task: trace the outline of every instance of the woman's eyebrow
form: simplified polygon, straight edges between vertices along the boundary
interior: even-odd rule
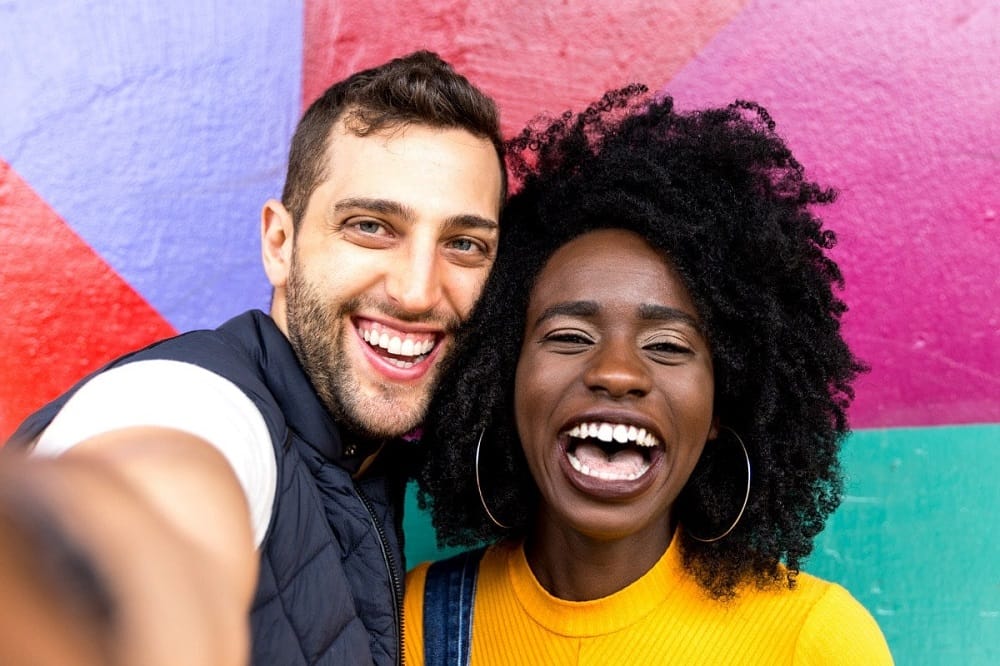
[[[694,317],[686,311],[676,308],[668,306],[648,304],[640,305],[639,312],[640,318],[644,320],[659,320],[685,323],[701,333],[704,333],[701,323]]]
[[[545,309],[534,322],[534,326],[538,326],[547,320],[557,316],[592,316],[598,313],[599,307],[595,301],[570,301],[555,304]]]

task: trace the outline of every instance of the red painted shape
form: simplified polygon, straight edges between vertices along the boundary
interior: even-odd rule
[[[6,162],[0,159],[0,254],[5,260],[0,276],[0,355],[0,443],[4,442],[25,416],[69,387],[72,383],[110,359],[161,338],[175,334],[175,330],[123,280],[57,215]]]
[[[622,0],[613,4],[600,0],[548,3],[525,0],[489,4],[472,0],[416,0],[405,3],[388,0],[306,0],[302,104],[307,105],[329,85],[352,72],[420,48],[435,50],[499,102],[505,132],[511,135],[542,110],[554,114],[589,103],[606,90],[636,81],[658,88],[684,66],[747,4],[747,0],[677,0],[668,3],[657,0]]]

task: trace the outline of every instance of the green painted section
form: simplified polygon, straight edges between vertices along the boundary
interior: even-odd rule
[[[808,571],[844,585],[872,612],[882,628],[899,665],[1000,665],[1000,482],[1000,425],[880,430],[856,432],[844,449],[843,463],[847,480],[846,499],[817,541]]]
[[[841,583],[871,611],[885,633],[897,664],[908,666],[994,666],[1000,663],[1000,463],[1000,425],[858,431],[844,446],[843,463],[846,479],[846,499],[816,541],[815,551],[806,568],[812,574]],[[455,551],[437,549],[428,516],[417,509],[415,495],[411,486],[405,522],[408,561],[411,566]]]

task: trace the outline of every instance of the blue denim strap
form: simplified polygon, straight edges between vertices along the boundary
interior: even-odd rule
[[[472,619],[479,561],[486,548],[461,553],[445,560],[433,563],[428,569],[425,586],[423,612],[425,666],[468,666],[470,658]]]

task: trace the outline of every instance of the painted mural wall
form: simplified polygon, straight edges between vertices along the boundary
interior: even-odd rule
[[[267,308],[269,292],[259,259],[258,222],[261,203],[280,194],[288,142],[299,114],[327,85],[351,71],[418,48],[435,49],[499,101],[508,135],[538,113],[580,108],[608,88],[638,80],[672,95],[681,109],[751,98],[765,105],[811,176],[840,190],[840,198],[826,218],[841,240],[835,252],[846,276],[846,334],[873,371],[860,382],[852,416],[857,431],[844,449],[849,496],[817,543],[810,570],[843,583],[874,612],[900,664],[988,664],[1000,661],[1000,539],[995,528],[1000,501],[1000,219],[1000,4],[995,0],[770,0],[643,0],[480,3],[469,0],[326,0],[239,2],[123,0],[0,0],[0,359],[0,440],[26,415],[94,367],[121,353],[177,331],[214,326],[246,308]],[[411,510],[409,554],[414,563],[437,553],[425,517]]]

